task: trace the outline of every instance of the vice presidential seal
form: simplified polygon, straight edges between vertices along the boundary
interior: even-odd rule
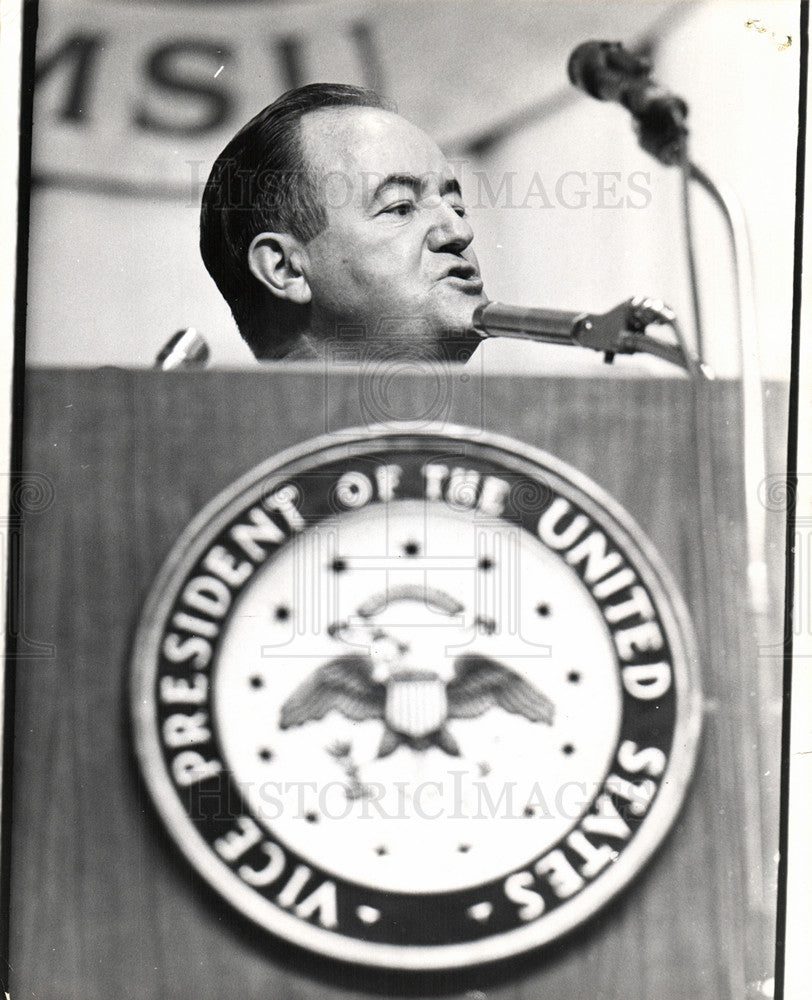
[[[451,967],[500,958],[551,941],[584,920],[619,891],[655,851],[677,813],[691,773],[700,724],[694,643],[681,601],[660,562],[631,519],[594,485],[563,463],[508,439],[451,428],[404,429],[314,440],[259,467],[207,507],[180,539],[154,586],[138,632],[133,663],[134,730],[145,779],[171,834],[196,868],[233,906],[271,932],[327,955],[367,964],[403,968]]]

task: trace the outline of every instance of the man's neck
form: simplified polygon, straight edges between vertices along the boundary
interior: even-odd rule
[[[324,354],[321,343],[308,332],[303,331],[288,337],[281,341],[276,339],[263,345],[263,351],[257,354],[257,359],[262,362],[288,360],[313,360],[322,358]]]
[[[312,360],[322,358],[324,353],[323,348],[323,344],[307,333],[302,333],[292,342],[289,348],[281,357],[285,360]]]

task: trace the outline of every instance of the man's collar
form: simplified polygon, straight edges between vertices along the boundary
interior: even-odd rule
[[[310,360],[319,359],[322,355],[308,334],[304,334],[299,338],[288,352],[284,356],[283,360]]]

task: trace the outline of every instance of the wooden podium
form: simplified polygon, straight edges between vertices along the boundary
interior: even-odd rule
[[[736,383],[718,382],[712,390],[714,524],[700,521],[687,380],[484,378],[470,366],[447,373],[401,373],[384,382],[353,368],[280,364],[262,371],[159,374],[113,370],[31,371],[26,382],[25,469],[54,488],[49,508],[20,513],[24,596],[20,611],[20,659],[13,667],[15,716],[11,845],[9,993],[44,1000],[155,998],[182,1000],[423,996],[644,1000],[755,999],[773,967],[781,702],[784,512],[767,506],[771,566],[769,641],[758,640],[747,608],[740,396]],[[295,443],[353,427],[409,418],[497,431],[553,454],[587,475],[625,507],[656,547],[685,597],[700,642],[705,727],[696,773],[678,822],[646,870],[602,912],[560,942],[516,960],[452,973],[380,973],[313,956],[254,928],[220,901],[177,852],[154,812],[133,760],[127,701],[128,657],[144,596],[169,549],[191,518],[221,490],[256,464]],[[764,400],[776,472],[784,469],[786,393],[772,385]]]

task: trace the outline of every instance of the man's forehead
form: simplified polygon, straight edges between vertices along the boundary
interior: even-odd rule
[[[419,177],[453,178],[454,174],[442,152],[428,135],[411,123],[397,115],[382,109],[362,107],[340,107],[316,110],[303,116],[301,126],[303,151],[308,165],[323,176],[336,172],[343,172],[350,178],[360,175],[379,178],[391,175],[413,175]]]

